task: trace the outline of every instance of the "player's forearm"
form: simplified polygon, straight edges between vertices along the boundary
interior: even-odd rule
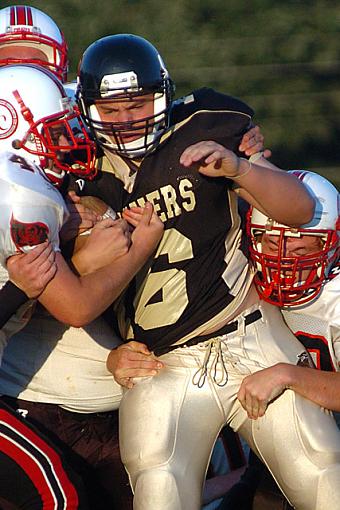
[[[286,382],[288,387],[297,393],[323,407],[335,411],[340,411],[340,373],[333,372],[329,372],[303,367],[294,366],[290,365],[286,365],[287,369],[287,377]]]
[[[49,283],[39,299],[51,314],[60,321],[75,327],[82,327],[96,318],[118,297],[134,276],[147,260],[147,253],[138,253],[138,250],[131,248],[129,252],[110,265],[103,268],[98,271],[79,278],[70,271],[62,257],[58,262],[58,272],[55,278]]]
[[[249,166],[249,162],[245,160],[241,160],[240,167],[240,177],[235,179],[236,186],[240,186],[238,190],[239,195],[260,209],[268,216],[274,219],[280,223],[295,226],[308,223],[312,217],[315,205],[313,200],[304,186],[295,176],[290,174],[285,171],[263,166],[253,163],[250,171],[248,172]]]

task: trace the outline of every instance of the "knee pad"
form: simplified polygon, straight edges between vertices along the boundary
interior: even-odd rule
[[[174,475],[166,469],[157,468],[157,469],[144,470],[138,473],[133,481],[134,499],[134,509],[143,510],[156,510],[161,508],[163,510],[181,510],[185,508],[180,501],[177,483]]]
[[[296,508],[300,510],[325,510],[329,508],[335,508],[340,499],[340,433],[330,413],[324,411],[318,406],[288,390],[270,405],[264,417],[252,423],[252,438],[260,455],[288,500]],[[328,499],[335,504],[327,504]]]

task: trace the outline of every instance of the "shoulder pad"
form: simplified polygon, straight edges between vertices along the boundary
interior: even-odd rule
[[[232,96],[229,96],[216,91],[211,88],[202,88],[194,91],[193,92],[174,101],[170,113],[170,124],[172,125],[182,121],[182,120],[196,112],[201,110],[216,111],[226,110],[227,111],[241,112],[253,117],[254,111],[244,102]]]

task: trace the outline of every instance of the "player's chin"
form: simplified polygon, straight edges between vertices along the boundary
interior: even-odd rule
[[[144,135],[142,134],[136,135],[136,134],[132,136],[121,136],[120,139],[121,144],[123,144],[123,145],[131,143],[139,139]]]

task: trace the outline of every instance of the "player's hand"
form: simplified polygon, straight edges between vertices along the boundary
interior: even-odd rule
[[[146,345],[135,341],[130,341],[110,351],[107,360],[107,368],[112,374],[117,383],[126,388],[133,388],[133,377],[144,377],[157,375],[164,365],[149,351]]]
[[[97,222],[101,220],[101,216],[92,210],[81,204],[81,197],[77,196],[74,191],[69,191],[66,202],[70,215],[68,219],[63,226],[60,232],[60,238],[64,243],[76,237],[80,234],[92,228]]]
[[[201,141],[190,146],[185,149],[180,158],[180,163],[187,168],[193,165],[198,165],[198,171],[203,174],[210,177],[221,177],[236,178],[238,177],[247,170],[241,170],[241,161],[236,154],[219,144],[213,141]],[[248,163],[246,160],[245,162],[248,167]]]
[[[84,245],[72,256],[72,262],[80,274],[84,275],[95,271],[111,263],[128,252],[131,244],[131,235],[129,227],[127,223],[124,219],[115,220],[108,218],[97,223],[92,229],[89,235],[86,235]]]
[[[37,298],[42,292],[51,279],[55,276],[57,270],[57,266],[55,262],[55,253],[50,243],[48,241],[38,245],[27,253],[14,255],[7,260],[7,268],[10,280],[26,294],[30,298]]]
[[[265,158],[270,158],[272,154],[269,149],[264,149],[264,137],[261,131],[259,126],[255,126],[255,127],[251,129],[246,133],[244,134],[239,147],[239,151],[244,153],[248,157],[258,153],[262,153],[261,155]]]
[[[293,366],[284,363],[280,363],[273,366],[259,371],[244,378],[239,389],[237,397],[243,407],[247,412],[249,418],[256,419],[264,415],[269,404],[273,400],[283,393],[288,386],[289,375],[289,371]]]
[[[143,215],[144,209],[143,207],[132,207],[129,209],[125,209],[122,214],[122,216],[131,226],[135,228],[140,222]]]
[[[156,248],[164,232],[164,225],[155,212],[151,203],[146,202],[141,215],[137,208],[132,208],[134,209],[124,211],[124,217],[130,224],[136,226],[131,235],[132,243],[131,249],[136,251],[140,257],[148,257]]]

